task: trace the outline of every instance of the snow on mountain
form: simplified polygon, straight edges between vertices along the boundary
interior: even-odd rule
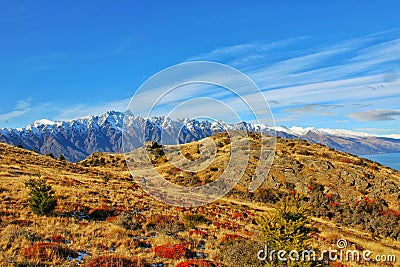
[[[53,125],[57,123],[54,121],[49,120],[45,119],[40,119],[42,120],[37,120],[32,123],[32,126],[36,127],[42,125]]]
[[[362,137],[372,137],[373,135],[367,133],[361,132],[355,132],[350,130],[342,129],[336,129],[322,128],[318,129],[311,127],[304,128],[296,126],[294,126],[290,128],[279,126],[277,127],[273,127],[276,131],[280,131],[299,136],[305,135],[310,132],[322,133],[323,134],[336,136],[347,137],[355,137],[353,138]]]
[[[327,134],[339,136],[348,137],[360,138],[369,137],[373,137],[374,135],[368,133],[351,131],[352,130],[340,129],[328,129],[324,128],[318,130]]]
[[[215,133],[228,130],[239,130],[256,131],[268,134],[275,134],[280,137],[289,138],[298,138],[316,143],[320,143],[339,150],[356,154],[374,154],[400,151],[400,135],[382,136],[376,136],[366,133],[340,129],[317,129],[310,127],[304,128],[296,126],[292,127],[276,126],[272,127],[267,125],[242,122],[231,124],[221,121],[202,121],[184,118],[175,120],[164,116],[154,117],[146,119],[141,117],[114,111],[110,111],[98,116],[87,116],[79,119],[67,121],[52,121],[44,119],[36,121],[24,128],[11,129],[7,128],[0,129],[0,141],[15,145],[21,144],[25,148],[37,151],[43,154],[52,153],[57,156],[63,154],[69,161],[79,161],[95,151],[116,152],[122,152],[122,128],[126,126],[133,140],[139,141],[133,147],[140,145],[140,141],[144,135],[146,140],[154,140],[166,144],[189,142],[207,137]],[[175,140],[177,136],[179,140]]]
[[[389,134],[387,135],[379,135],[379,137],[382,137],[396,139],[400,139],[400,134]]]

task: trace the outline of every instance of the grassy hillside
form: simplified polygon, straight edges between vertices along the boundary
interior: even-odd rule
[[[305,195],[304,200],[313,206],[312,217],[317,230],[310,235],[313,245],[321,249],[333,247],[338,239],[345,238],[349,243],[349,248],[368,249],[376,254],[395,255],[400,261],[400,173],[376,163],[305,141],[278,139],[276,155],[272,168],[264,184],[255,193],[248,193],[247,187],[258,160],[259,135],[251,134],[250,160],[244,177],[230,194],[211,204],[191,209],[168,206],[155,200],[142,191],[126,167],[124,156],[119,154],[94,153],[82,162],[73,164],[0,143],[0,233],[0,262],[5,266],[73,266],[79,264],[90,266],[105,266],[104,261],[113,261],[115,266],[193,266],[197,259],[197,266],[232,266],[228,257],[235,257],[226,251],[255,254],[262,246],[257,220],[259,216],[267,214],[280,198],[299,192]],[[211,166],[197,173],[192,173],[176,169],[158,149],[151,149],[149,153],[159,173],[174,183],[190,186],[205,184],[215,180],[224,170],[230,150],[230,143],[226,134],[222,133],[209,138],[217,145],[217,155]],[[55,189],[58,204],[54,213],[46,218],[33,215],[28,206],[28,193],[23,181],[41,176]],[[190,160],[200,158],[199,141],[183,145],[179,152]],[[350,266],[364,266],[362,263],[345,263]],[[239,259],[236,266],[251,266],[242,264]],[[342,266],[337,262],[332,262],[332,266]],[[384,266],[395,266],[394,262]]]

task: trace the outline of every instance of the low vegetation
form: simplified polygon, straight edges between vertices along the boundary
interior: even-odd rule
[[[246,151],[250,157],[244,177],[230,194],[209,205],[190,209],[165,205],[155,200],[141,189],[137,182],[142,176],[132,177],[126,166],[124,156],[118,154],[94,153],[84,161],[74,164],[22,149],[0,144],[0,262],[5,266],[196,266],[261,266],[256,253],[266,245],[282,248],[305,247],[324,249],[334,246],[337,240],[343,238],[347,240],[350,248],[362,250],[367,249],[375,253],[400,256],[400,242],[399,237],[400,173],[367,160],[299,140],[278,139],[276,155],[273,166],[260,189],[252,193],[247,190],[259,158],[257,151],[259,136],[250,134],[252,149]],[[231,146],[226,134],[222,133],[209,138],[217,143],[217,156],[211,165],[199,172],[194,174],[171,165],[159,148],[155,146],[154,163],[158,171],[171,182],[193,186],[205,184],[214,181],[225,169]],[[184,145],[181,152],[188,160],[200,159],[198,142]],[[332,266],[342,266],[340,262],[326,262]],[[362,261],[350,266],[366,266]],[[31,180],[40,172],[42,176]],[[140,163],[134,166],[140,170]],[[395,266],[392,262],[386,265]]]

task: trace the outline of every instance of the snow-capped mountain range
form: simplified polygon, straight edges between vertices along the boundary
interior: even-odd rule
[[[69,121],[52,121],[44,119],[36,121],[24,128],[0,128],[0,141],[14,145],[21,145],[25,148],[33,150],[43,154],[51,153],[57,157],[62,154],[70,161],[79,161],[94,152],[100,151],[107,152],[122,152],[122,129],[125,117],[126,124],[133,130],[133,135],[142,136],[141,129],[146,129],[145,135],[147,140],[155,140],[160,142],[162,131],[164,143],[172,142],[174,136],[179,135],[180,142],[189,142],[210,136],[214,133],[223,131],[224,129],[256,131],[268,134],[275,133],[278,137],[291,138],[299,138],[316,143],[320,143],[338,150],[355,154],[370,154],[400,152],[400,136],[396,135],[386,136],[376,136],[366,133],[337,129],[322,129],[293,127],[289,128],[281,126],[270,127],[266,125],[254,124],[243,122],[235,124],[230,124],[220,121],[211,122],[188,119],[173,120],[167,117],[155,117],[147,119],[114,111],[110,111],[98,116],[89,116]]]

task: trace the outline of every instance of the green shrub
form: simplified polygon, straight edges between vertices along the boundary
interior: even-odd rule
[[[198,224],[207,223],[210,221],[206,219],[204,215],[200,214],[186,214],[188,215],[184,215],[184,221],[187,228],[193,228],[197,226]]]
[[[34,180],[36,179],[30,179],[25,182],[25,187],[31,191],[29,193],[30,197],[29,202],[29,206],[33,213],[37,215],[42,216],[50,214],[55,208],[57,204],[57,200],[55,197],[55,193],[51,186],[46,184],[46,181],[43,179]]]
[[[114,223],[119,226],[122,227],[127,230],[136,230],[141,229],[142,226],[139,221],[135,220],[137,219],[131,216],[127,213],[123,212],[117,218],[117,219]]]
[[[262,234],[268,247],[276,251],[281,250],[288,252],[295,250],[299,252],[312,249],[310,245],[310,240],[309,233],[314,230],[311,224],[311,219],[310,214],[311,210],[311,206],[303,202],[303,196],[296,194],[296,195],[282,199],[279,204],[280,205],[275,206],[274,211],[259,219],[258,222]],[[287,261],[285,266],[312,266],[311,261],[303,261],[297,262]],[[276,257],[271,261],[267,261],[267,266],[273,266],[283,264]]]

